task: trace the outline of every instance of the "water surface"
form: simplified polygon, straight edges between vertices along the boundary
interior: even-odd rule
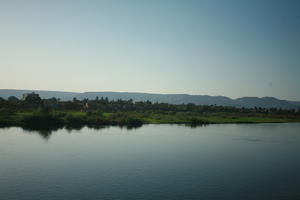
[[[300,199],[300,123],[295,123],[281,124],[212,125],[194,128],[176,125],[147,125],[137,129],[129,130],[125,128],[111,127],[96,130],[87,128],[79,130],[71,130],[63,129],[51,132],[26,131],[19,128],[12,128],[0,129],[0,199],[6,200],[15,199],[27,200],[44,199],[124,199],[128,200],[141,199],[191,199],[248,199]]]

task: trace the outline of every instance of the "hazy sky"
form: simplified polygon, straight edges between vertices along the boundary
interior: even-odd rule
[[[169,0],[101,1],[67,1],[51,0],[30,1],[0,0],[0,89],[33,89],[71,91],[115,91],[220,95],[232,97],[251,96],[272,96],[285,99],[300,100],[300,1],[276,0],[222,0],[194,1],[190,0],[174,1]]]

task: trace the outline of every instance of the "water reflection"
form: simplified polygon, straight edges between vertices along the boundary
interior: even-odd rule
[[[24,130],[31,133],[37,133],[43,138],[47,140],[48,140],[53,132],[58,130],[60,129],[54,129],[56,130],[52,129],[37,129],[23,128],[23,130]]]
[[[121,129],[131,130],[135,130],[140,128],[144,125],[130,125],[132,126],[126,125],[83,125],[79,124],[79,125],[57,126],[35,126],[37,127],[29,126],[22,126],[21,128],[26,131],[32,133],[36,133],[40,135],[43,138],[47,140],[51,138],[52,133],[56,132],[62,129],[66,129],[69,132],[75,131],[79,131],[83,129],[85,127],[87,127],[91,129],[98,130],[104,129],[110,127],[118,127]],[[175,124],[177,125],[187,127],[193,129],[200,127],[208,126],[208,124],[202,124],[198,125],[192,124]]]
[[[134,127],[101,126],[93,127],[68,127],[70,132],[66,129],[25,129],[19,128],[0,129],[0,199],[21,199],[25,200],[46,199],[96,199],[188,199],[192,200],[207,199],[299,199],[300,169],[299,149],[300,145],[299,123],[297,124],[239,124],[211,125],[199,128],[182,124],[164,125],[146,125],[136,131],[126,131]],[[76,129],[81,131],[71,131]]]
[[[208,124],[185,124],[184,123],[185,127],[190,127],[188,128],[194,129],[200,127],[204,127],[210,125]]]
[[[30,133],[35,133],[39,134],[42,138],[47,140],[51,138],[52,133],[56,132],[62,129],[66,129],[69,132],[75,131],[79,131],[83,129],[85,127],[87,127],[91,129],[99,130],[104,129],[110,127],[114,127],[111,125],[112,126],[104,125],[86,125],[88,126],[82,125],[73,125],[71,126],[49,126],[45,127],[37,126],[39,127],[22,126],[21,128],[26,131]],[[119,127],[120,129],[133,130],[138,129],[142,127],[142,125],[130,126],[120,126],[113,126],[115,127]]]

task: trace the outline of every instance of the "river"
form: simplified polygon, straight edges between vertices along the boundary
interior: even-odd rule
[[[145,125],[139,128],[131,129],[116,127],[106,127],[95,129],[85,127],[79,130],[73,130],[63,129],[51,131],[30,131],[14,127],[0,129],[0,200],[38,200],[42,199],[61,200],[126,199],[130,200],[141,199],[183,200],[216,199],[224,200],[244,199],[248,200],[267,199],[300,199],[300,123],[287,123],[285,124],[231,124],[211,125],[191,128],[181,125]]]

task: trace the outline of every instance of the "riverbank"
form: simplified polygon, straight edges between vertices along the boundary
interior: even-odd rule
[[[76,127],[85,126],[120,125],[120,126],[137,127],[146,124],[185,124],[193,126],[194,125],[212,124],[231,123],[277,123],[296,122],[300,122],[300,117],[293,115],[281,115],[254,113],[255,114],[247,113],[225,113],[227,112],[212,113],[176,112],[121,112],[109,113],[77,111],[53,111],[45,113],[43,112],[33,111],[35,112],[18,112],[2,114],[0,116],[0,126],[18,126],[32,128],[55,127]]]

